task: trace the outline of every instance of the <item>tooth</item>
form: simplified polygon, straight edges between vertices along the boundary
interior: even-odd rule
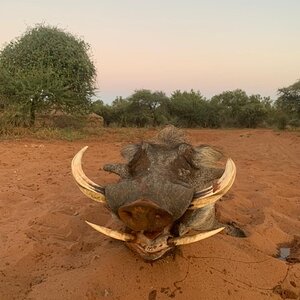
[[[190,236],[186,236],[174,238],[168,240],[168,243],[170,243],[177,246],[179,245],[183,245],[192,243],[197,242],[204,239],[208,238],[218,233],[224,229],[226,227],[222,227],[217,229],[205,232],[200,233]]]
[[[135,237],[134,235],[122,232],[101,226],[87,221],[85,221],[85,222],[97,231],[105,235],[118,240],[125,241],[131,241],[135,239]]]

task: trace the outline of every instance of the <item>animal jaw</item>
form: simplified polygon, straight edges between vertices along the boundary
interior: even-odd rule
[[[165,228],[164,232],[160,233],[158,237],[152,238],[146,235],[142,232],[135,232],[134,234],[130,234],[114,230],[101,226],[86,221],[86,223],[99,232],[105,235],[118,240],[124,241],[129,248],[140,255],[143,259],[152,261],[161,258],[165,254],[177,246],[182,245],[194,243],[204,239],[212,236],[222,231],[226,227],[221,227],[211,231],[203,232],[193,235],[189,235],[181,237],[174,237],[169,233],[169,228]]]

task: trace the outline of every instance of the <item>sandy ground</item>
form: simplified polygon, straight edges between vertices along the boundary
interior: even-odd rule
[[[187,130],[188,136],[193,144],[210,144],[218,146],[236,162],[238,173],[236,181],[230,192],[218,203],[217,212],[222,221],[233,221],[248,234],[246,238],[235,238],[222,233],[198,243],[180,247],[176,254],[153,263],[146,263],[136,256],[120,242],[104,237],[86,225],[84,219],[103,225],[111,223],[110,215],[101,205],[85,197],[75,185],[70,172],[70,163],[74,154],[84,145],[91,146],[84,158],[84,169],[88,176],[97,182],[106,183],[117,180],[116,175],[108,175],[100,169],[104,163],[120,161],[120,150],[129,140],[138,142],[139,138],[132,132],[120,134],[108,133],[98,139],[72,142],[31,140],[0,141],[0,299],[121,299],[251,299],[300,299],[300,134],[262,130]],[[276,258],[280,246],[291,247],[290,263]],[[149,132],[142,133],[149,136]]]

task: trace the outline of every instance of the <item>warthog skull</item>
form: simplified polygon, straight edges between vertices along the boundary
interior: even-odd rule
[[[154,260],[159,258],[171,249],[177,246],[196,242],[216,234],[224,229],[215,219],[215,204],[230,188],[235,180],[236,168],[234,162],[228,158],[225,167],[221,166],[222,153],[210,146],[203,145],[194,147],[186,142],[181,131],[172,126],[168,126],[159,133],[154,139],[138,144],[127,146],[121,153],[128,163],[122,164],[109,164],[104,166],[104,170],[118,174],[120,178],[119,182],[103,186],[97,184],[92,181],[84,174],[81,164],[82,157],[87,148],[85,147],[76,154],[72,161],[72,172],[78,186],[85,195],[96,201],[103,203],[125,226],[124,232],[115,230],[88,222],[87,223],[96,230],[105,235],[126,242],[127,246],[136,252],[146,260]]]

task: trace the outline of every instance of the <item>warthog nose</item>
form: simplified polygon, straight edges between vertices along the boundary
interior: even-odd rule
[[[172,223],[173,219],[171,215],[166,211],[160,208],[154,203],[151,200],[138,200],[126,205],[124,205],[118,209],[118,213],[121,220],[131,229],[135,231],[145,231],[149,232],[162,231],[164,227]]]

